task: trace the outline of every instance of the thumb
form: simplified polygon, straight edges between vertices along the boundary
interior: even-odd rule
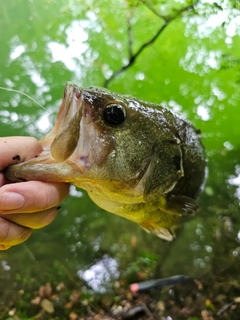
[[[42,147],[38,140],[32,137],[4,137],[0,138],[0,171],[2,171],[7,166],[28,160],[37,156],[41,153],[42,149]]]

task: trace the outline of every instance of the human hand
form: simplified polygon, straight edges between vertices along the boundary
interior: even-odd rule
[[[28,160],[40,154],[42,150],[40,143],[34,138],[28,137],[4,137],[0,139],[0,250],[4,250],[21,243],[27,239],[31,234],[33,229],[41,228],[47,225],[53,221],[57,214],[57,205],[67,197],[69,190],[69,184],[61,183],[48,183],[37,181],[32,181],[16,183],[9,183],[4,176],[2,172],[7,166]]]

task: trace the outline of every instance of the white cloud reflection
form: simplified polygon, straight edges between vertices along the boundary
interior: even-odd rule
[[[235,195],[239,200],[240,198],[240,165],[237,165],[235,168],[236,173],[235,175],[231,175],[228,180],[228,183],[232,185],[237,187],[235,194]]]
[[[78,66],[78,61],[83,53],[87,50],[89,46],[86,42],[88,38],[88,34],[84,29],[81,21],[73,21],[70,25],[65,31],[66,35],[66,45],[56,42],[52,41],[48,43],[48,47],[50,50],[52,57],[52,62],[60,61],[63,62],[67,69],[75,72]],[[60,26],[59,29],[62,33],[65,26]]]
[[[226,7],[228,6],[221,1],[221,6],[223,10],[220,10],[215,13],[210,14],[206,15],[198,15],[190,17],[183,17],[184,21],[187,23],[188,27],[186,30],[186,36],[192,35],[198,38],[205,38],[213,36],[214,38],[214,31],[218,28],[224,27],[225,31],[225,40],[229,37],[231,38],[237,35],[240,35],[240,31],[239,27],[240,23],[240,18],[239,13],[237,9],[231,9]],[[212,4],[217,2],[214,0],[212,1],[206,0],[198,4],[199,10],[204,10],[205,2],[208,6],[211,1]]]
[[[215,44],[223,39],[230,49],[234,38],[234,37],[240,35],[240,17],[239,12],[235,9],[231,9],[227,7],[227,3],[221,2],[220,4],[223,10],[219,10],[215,13],[204,15],[196,15],[191,17],[187,16],[183,17],[183,21],[186,23],[185,34],[186,37],[191,37],[196,40],[194,44],[189,45],[185,57],[180,60],[180,64],[186,71],[199,74],[202,77],[205,73],[209,73],[212,69],[219,70],[222,56],[222,50],[209,50],[208,46],[209,46],[208,42],[203,45],[203,41],[201,39],[209,39]],[[210,1],[206,0],[198,4],[198,10],[205,12],[204,6],[209,5],[209,3],[216,3],[216,1]]]
[[[111,280],[119,278],[118,264],[116,260],[112,258],[107,255],[104,255],[101,260],[98,261],[88,269],[84,271],[80,270],[77,273],[78,277],[82,279],[88,283],[88,284],[94,291],[99,292],[106,292],[106,286]]]
[[[20,56],[26,51],[26,46],[25,46],[21,44],[20,45],[16,45],[16,46],[12,48],[10,55],[10,59],[13,60],[17,59]]]
[[[238,231],[237,236],[238,241],[240,242],[240,231]]]
[[[209,108],[203,105],[199,105],[197,108],[197,113],[200,118],[204,121],[206,121],[210,119],[210,112]]]
[[[195,44],[193,45],[189,45],[187,51],[187,52],[184,58],[180,59],[180,66],[182,66],[186,71],[198,74],[203,76],[206,73],[210,72],[212,69],[219,70],[222,56],[222,51],[220,50],[209,50],[205,47],[203,45],[199,47]]]
[[[46,133],[51,130],[52,125],[50,121],[50,116],[49,112],[45,111],[40,117],[37,121],[36,124],[36,126],[41,133]]]

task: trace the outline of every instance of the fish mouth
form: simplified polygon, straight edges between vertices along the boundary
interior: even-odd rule
[[[92,107],[89,102],[84,99],[84,90],[73,84],[68,82],[65,86],[64,91],[64,95],[55,126],[50,134],[50,140],[47,136],[48,144],[44,146],[44,140],[42,141],[44,148],[50,149],[50,157],[59,162],[64,162],[64,161],[78,170],[82,175],[86,171],[90,170],[93,164],[99,161],[95,155],[97,143],[101,134],[100,130],[94,123],[92,117]]]
[[[92,116],[92,110],[94,106],[91,106],[90,102],[84,99],[84,90],[69,82],[64,86],[64,94],[56,122],[53,128],[40,142],[43,148],[43,152],[38,157],[16,165],[11,166],[6,170],[5,175],[10,181],[39,180],[45,181],[58,182],[71,181],[78,178],[91,169],[94,164],[99,164],[108,155],[108,151],[101,150],[102,144],[103,134],[93,121]]]
[[[57,118],[56,122],[53,128],[47,136],[40,141],[42,145],[44,150],[50,150],[50,156],[58,162],[62,162],[69,158],[74,151],[77,145],[79,137],[80,131],[80,121],[82,116],[82,112],[84,108],[83,97],[83,91],[77,86],[69,82],[64,86],[64,94],[63,98]]]

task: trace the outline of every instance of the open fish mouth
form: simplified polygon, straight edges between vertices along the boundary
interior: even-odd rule
[[[63,182],[70,181],[90,170],[91,168],[98,160],[100,152],[97,157],[94,155],[97,147],[99,150],[98,141],[101,134],[92,120],[92,111],[88,101],[84,101],[84,90],[69,82],[64,86],[64,94],[56,122],[52,130],[40,141],[44,151],[37,157],[26,162],[11,166],[5,170],[5,177],[11,181],[39,180],[55,182]]]

